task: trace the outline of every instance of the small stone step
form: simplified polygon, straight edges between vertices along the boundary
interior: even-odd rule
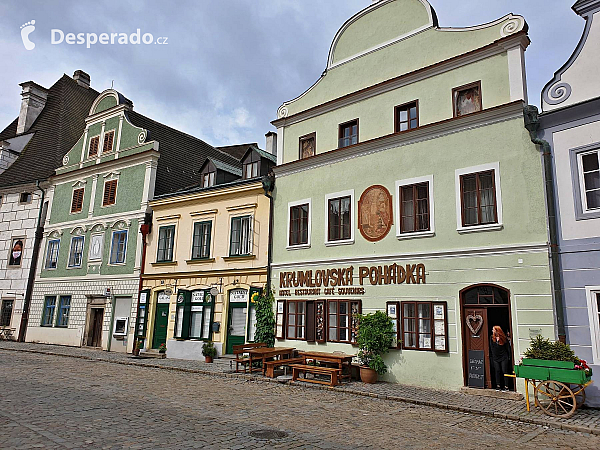
[[[161,353],[157,351],[159,350],[153,349],[149,349],[149,350],[142,352],[139,353],[139,357],[143,358],[162,359],[166,358],[166,353]]]
[[[460,392],[467,394],[482,396],[504,399],[515,400],[523,400],[524,396],[520,393],[511,391],[505,392],[501,391],[497,391],[493,389],[482,389],[466,387],[461,387]]]

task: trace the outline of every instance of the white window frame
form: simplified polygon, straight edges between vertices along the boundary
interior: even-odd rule
[[[501,183],[499,162],[494,162],[455,170],[455,188],[456,210],[456,215],[457,231],[461,234],[482,231],[494,231],[503,229],[503,214],[501,190]],[[462,209],[461,186],[460,179],[462,175],[467,175],[482,172],[489,171],[494,170],[495,189],[497,217],[497,223],[469,226],[463,226],[462,221]]]
[[[600,292],[600,285],[596,286],[586,286],[585,288],[588,307],[588,315],[590,327],[590,335],[592,346],[593,359],[592,363],[596,364],[600,363],[600,324],[598,319],[600,312],[595,298]]]
[[[121,266],[127,264],[127,247],[129,236],[129,230],[125,229],[121,229],[117,230],[111,231],[110,249],[108,261],[108,265],[115,266]],[[117,233],[121,233],[126,232],[125,246],[124,251],[123,262],[118,262],[112,263],[113,250],[113,245],[114,235]]]
[[[104,242],[104,233],[93,233],[90,238],[90,240],[88,252],[88,261],[101,261],[103,256]],[[100,237],[100,251],[99,256],[94,258],[92,254],[92,246],[96,237]]]
[[[354,244],[355,240],[355,232],[356,222],[355,218],[356,216],[354,196],[354,189],[351,189],[325,195],[325,203],[324,207],[325,213],[324,243],[326,246],[349,245]],[[329,217],[328,212],[328,204],[330,199],[334,199],[340,197],[345,197],[350,196],[351,213],[350,218],[351,222],[350,227],[350,239],[329,241],[329,232],[328,234],[329,226],[328,221]]]
[[[60,248],[60,238],[50,238],[52,239],[48,239],[46,249],[46,256],[44,264],[44,270],[56,270],[58,267],[58,263]],[[56,254],[56,267],[52,268],[48,266],[49,259],[52,253],[50,247],[53,242],[58,242],[58,248]]]
[[[240,214],[229,216],[228,250],[227,257],[248,257],[254,255],[254,234],[255,224],[254,226],[255,218],[254,213],[248,213],[244,214]],[[249,243],[250,253],[246,254],[238,255],[231,255],[231,247],[232,241],[231,237],[232,229],[232,223],[234,218],[239,218],[242,217],[250,217]]]
[[[83,267],[84,254],[85,242],[85,235],[73,235],[75,236],[71,236],[69,254],[68,253],[67,265],[67,269],[79,269]],[[74,239],[76,239],[77,238],[83,238],[83,240],[81,248],[81,263],[80,265],[76,265],[70,266],[71,256],[72,250],[73,252],[73,247]]]
[[[396,237],[400,240],[415,238],[428,237],[435,236],[435,223],[434,200],[434,187],[433,183],[434,175],[430,175],[395,181],[395,187],[394,198],[396,199],[395,204]],[[400,187],[428,182],[429,221],[430,230],[426,231],[422,231],[405,233],[401,233],[401,204]]]
[[[215,219],[212,217],[208,217],[204,219],[200,218],[192,221],[190,234],[191,238],[191,242],[192,244],[190,248],[190,260],[198,261],[207,260],[214,258],[214,248],[213,250],[214,242],[213,235],[215,231]],[[209,238],[210,240],[209,251],[209,255],[207,258],[193,259],[194,236],[195,228],[196,224],[201,223],[205,223],[210,221],[211,227],[210,234]]]
[[[160,223],[158,226],[157,238],[156,257],[156,263],[177,263],[177,246],[178,236],[179,222],[167,222],[165,223]],[[160,229],[164,227],[168,227],[170,226],[174,226],[173,244],[173,248],[172,259],[168,261],[158,261],[159,244],[160,236]]]
[[[590,213],[597,213],[600,209],[596,208],[592,209],[588,208],[587,202],[587,198],[585,186],[583,164],[582,160],[583,156],[590,154],[595,153],[598,159],[600,165],[600,149],[594,149],[594,150],[578,152],[577,155],[577,172],[579,180],[581,199],[582,212],[585,214]]]
[[[288,203],[287,212],[287,244],[286,248],[289,250],[303,249],[312,247],[311,245],[312,219],[311,221],[312,213],[312,200],[313,199],[309,198]],[[308,238],[306,244],[291,245],[290,241],[291,211],[290,213],[291,208],[295,206],[303,205],[308,203]]]

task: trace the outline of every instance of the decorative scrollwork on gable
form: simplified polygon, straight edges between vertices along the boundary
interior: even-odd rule
[[[543,97],[545,102],[551,105],[557,105],[567,100],[570,96],[572,92],[572,88],[568,83],[564,82],[560,82],[551,86],[543,92]]]

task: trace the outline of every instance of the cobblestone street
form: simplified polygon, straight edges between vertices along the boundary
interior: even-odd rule
[[[364,448],[473,448],[501,446],[515,448],[600,448],[600,436],[586,434],[423,406],[351,395],[342,392],[308,389],[301,387],[135,366],[128,366],[100,361],[0,350],[0,405],[0,447],[4,449],[24,448]]]

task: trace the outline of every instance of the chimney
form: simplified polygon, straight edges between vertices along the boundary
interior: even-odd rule
[[[270,131],[265,135],[266,137],[266,151],[276,156],[277,154],[277,133]]]
[[[83,87],[85,88],[89,88],[90,86],[90,75],[85,72],[81,70],[76,70],[73,75],[73,79],[77,82],[78,85]]]
[[[22,95],[22,101],[18,119],[17,134],[26,133],[42,111],[46,103],[48,94],[48,90],[32,81],[28,81],[20,84],[22,88],[21,97]]]

